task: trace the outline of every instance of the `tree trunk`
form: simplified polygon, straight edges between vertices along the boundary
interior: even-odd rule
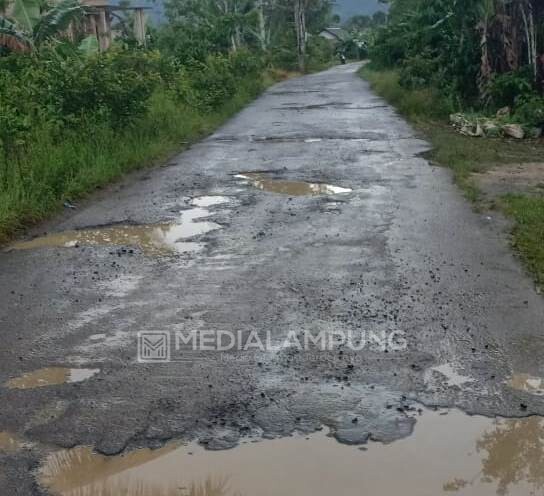
[[[480,68],[480,78],[479,85],[480,95],[484,101],[487,97],[487,90],[492,74],[492,69],[490,61],[489,46],[489,37],[488,39],[489,28],[487,18],[483,23],[480,44],[481,57]]]
[[[259,40],[262,51],[266,51],[268,47],[267,38],[265,18],[264,9],[264,0],[258,0],[257,7],[258,21],[259,35]]]
[[[298,67],[301,72],[305,72],[306,60],[306,0],[294,0],[294,5],[295,25],[297,40],[297,49]]]
[[[534,81],[536,84],[538,78],[537,57],[537,38],[535,26],[533,8],[531,3],[528,2],[524,5],[520,4],[520,8],[523,20],[527,45],[528,62],[533,72]]]

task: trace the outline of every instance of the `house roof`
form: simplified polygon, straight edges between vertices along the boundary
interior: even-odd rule
[[[332,37],[338,40],[339,41],[344,41],[349,38],[348,33],[343,29],[339,27],[328,27],[323,30],[320,34],[322,35],[326,35],[327,34]]]

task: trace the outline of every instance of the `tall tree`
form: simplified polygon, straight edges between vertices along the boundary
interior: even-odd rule
[[[306,23],[306,12],[308,0],[294,0],[294,14],[297,45],[297,57],[299,70],[304,73],[306,66],[306,42],[307,38]]]

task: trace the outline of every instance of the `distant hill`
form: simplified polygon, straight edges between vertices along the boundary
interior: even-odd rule
[[[378,0],[335,0],[336,4],[334,8],[335,13],[341,16],[342,20],[346,20],[355,15],[370,15],[379,10],[385,11],[387,10],[387,6],[378,2]]]

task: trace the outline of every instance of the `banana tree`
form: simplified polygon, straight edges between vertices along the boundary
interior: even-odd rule
[[[42,13],[40,5],[37,0],[15,0],[10,16],[0,16],[0,46],[4,46],[16,52],[33,52],[44,43],[60,36],[69,28],[72,23],[81,20],[87,11],[86,7],[80,4],[79,0],[63,0],[49,8]]]

